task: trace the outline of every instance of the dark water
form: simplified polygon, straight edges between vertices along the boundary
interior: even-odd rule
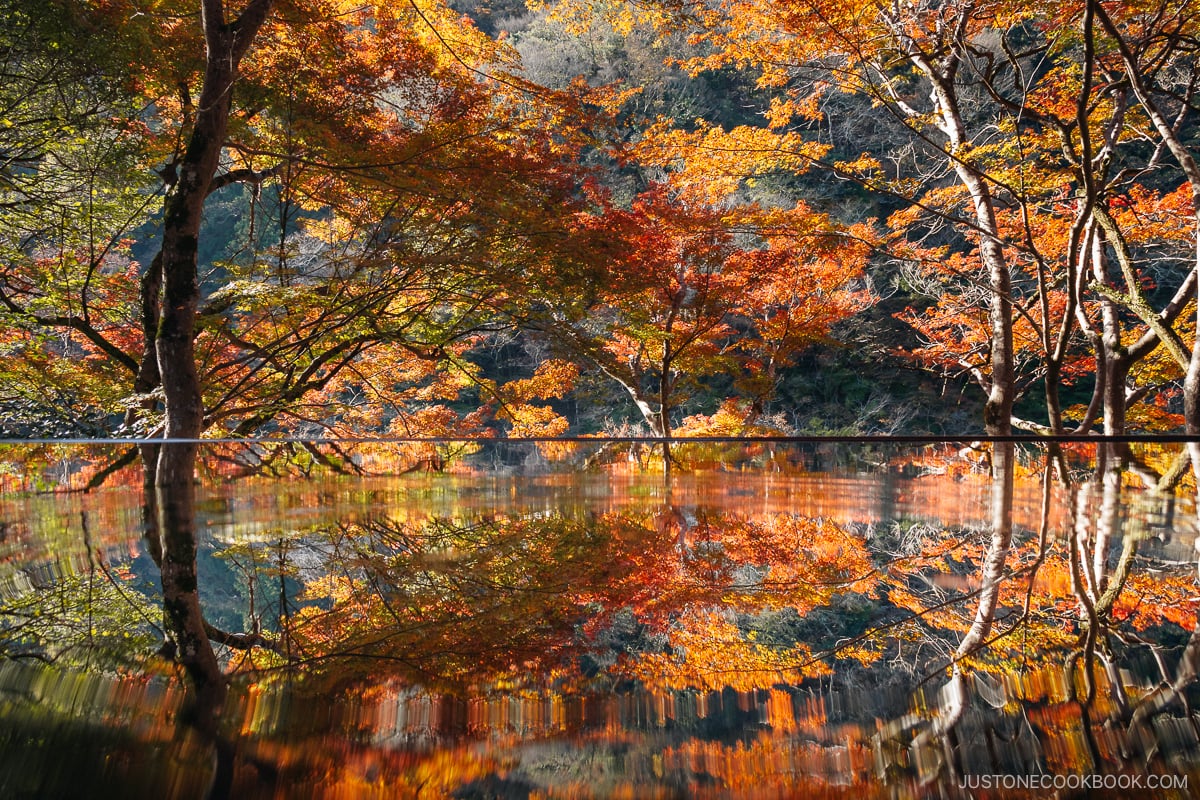
[[[675,445],[668,470],[657,447],[599,441],[585,444],[214,446],[202,449],[185,523],[172,515],[173,496],[144,489],[145,470],[119,447],[0,446],[0,753],[0,797],[730,797],[1189,796],[1200,792],[1200,750],[1196,484],[1184,445],[1033,445],[767,443]],[[188,624],[203,625],[199,642],[188,639]]]

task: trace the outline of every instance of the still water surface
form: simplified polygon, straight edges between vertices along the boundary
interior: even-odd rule
[[[1188,797],[1200,792],[1200,751],[1196,485],[1184,445],[907,445],[811,443],[677,446],[665,470],[659,450],[628,443],[475,446],[423,456],[411,447],[203,448],[183,543],[137,463],[105,473],[121,449],[0,447],[0,732],[0,797],[673,797],[722,798],[997,796],[1114,796]],[[200,644],[187,639],[187,614],[204,626]]]

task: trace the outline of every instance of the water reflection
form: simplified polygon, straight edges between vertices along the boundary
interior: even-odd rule
[[[110,474],[107,489],[71,493],[11,493],[0,500],[0,714],[0,788],[6,795],[119,794],[123,796],[735,797],[956,795],[979,776],[1083,776],[1162,777],[1200,787],[1200,728],[1192,711],[1200,666],[1194,478],[1183,448],[1092,444],[1044,449],[1001,443],[977,450],[940,446],[832,450],[829,446],[674,448],[670,470],[629,446],[598,445],[587,452],[476,453],[391,479],[333,474],[284,479],[228,478],[229,452],[199,464],[205,481],[164,480],[150,468]],[[363,469],[386,458],[376,452],[355,462]]]

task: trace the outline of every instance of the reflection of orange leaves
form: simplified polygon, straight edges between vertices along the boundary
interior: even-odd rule
[[[739,563],[768,567],[759,587],[744,587],[741,592],[749,591],[747,598],[758,604],[769,598],[772,604],[791,605],[801,612],[827,604],[835,597],[846,592],[873,594],[880,578],[873,565],[871,556],[862,537],[828,520],[779,513],[761,519],[729,518],[721,527],[721,539],[730,558]]]
[[[299,599],[304,600],[330,600],[336,603],[347,602],[355,592],[355,584],[348,578],[342,575],[326,574],[306,583],[305,587]],[[309,607],[305,607],[302,611],[311,609]]]
[[[732,792],[738,796],[755,797],[863,797],[866,781],[875,774],[875,753],[864,732],[843,727],[838,729],[843,737],[830,744],[821,744],[830,731],[818,731],[816,741],[799,742],[765,735],[752,741],[729,744],[717,741],[694,739],[666,749],[662,756],[664,770],[670,775],[681,773],[694,782],[697,775],[720,786],[720,791],[710,796],[725,796]],[[837,776],[837,786],[827,785],[825,776]]]
[[[858,588],[873,576],[874,569],[862,538],[843,527],[825,520],[818,520],[815,526],[815,534],[808,542],[804,552],[812,559],[812,578],[814,582],[850,588]],[[795,521],[797,517],[790,517],[786,520]]]
[[[710,609],[701,611],[690,608],[681,612],[668,632],[672,653],[642,653],[635,661],[627,659],[617,669],[655,689],[694,689],[717,690],[729,687],[739,690],[766,688],[779,683],[798,683],[805,678],[831,674],[831,668],[819,661],[813,661],[811,652],[801,642],[786,648],[773,648],[754,642],[753,633],[744,634],[724,611]]]
[[[1052,604],[1058,601],[1063,603],[1070,607],[1074,607],[1077,602],[1072,587],[1072,577],[1067,563],[1060,555],[1056,558],[1048,559],[1038,569],[1032,590]]]
[[[327,742],[323,740],[320,747],[309,746],[302,752],[285,751],[276,757],[284,775],[288,775],[294,763],[305,768],[309,774],[301,783],[315,796],[328,798],[449,797],[459,788],[487,775],[503,774],[504,767],[492,756],[475,746],[441,747],[420,751],[404,750],[400,753],[354,747],[348,751],[330,750]]]
[[[914,622],[912,626],[902,627],[890,633],[897,638],[918,641],[925,639],[932,628],[949,631],[963,631],[970,625],[970,619],[963,614],[962,603],[943,604],[940,598],[919,595],[898,583],[888,587],[888,602],[909,612],[920,623]]]
[[[432,796],[449,796],[453,790],[478,778],[497,771],[498,765],[477,747],[463,747],[452,749],[438,748],[429,753],[427,757],[418,764],[409,777],[411,787],[419,794],[428,794]]]
[[[1153,574],[1135,570],[1127,579],[1123,590],[1114,604],[1113,615],[1115,619],[1127,621],[1139,630],[1168,622],[1190,631],[1196,627],[1200,605],[1200,592],[1197,588],[1195,574]]]
[[[898,582],[896,585],[888,588],[887,598],[892,605],[906,610],[913,614],[918,615],[925,611],[927,602]]]

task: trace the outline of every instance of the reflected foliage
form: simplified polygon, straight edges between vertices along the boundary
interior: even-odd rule
[[[680,462],[670,473],[629,471],[626,460],[589,473],[414,475],[395,481],[248,482],[203,488],[192,512],[199,557],[166,587],[169,600],[195,581],[198,618],[167,614],[144,585],[170,559],[168,535],[142,536],[138,525],[96,534],[96,521],[169,520],[129,506],[137,495],[119,490],[68,496],[55,551],[37,549],[35,531],[51,536],[55,525],[24,520],[10,531],[23,547],[5,551],[2,678],[16,747],[36,755],[43,727],[96,728],[149,746],[190,730],[179,764],[202,763],[215,747],[217,768],[205,780],[241,797],[304,786],[319,796],[432,793],[437,796],[785,796],[798,791],[917,797],[955,788],[965,775],[1199,773],[1200,735],[1190,721],[1200,654],[1194,606],[1197,573],[1194,489],[1177,450],[1107,446],[1046,452],[1000,444],[979,453],[915,447],[857,459],[826,453],[833,469],[813,471],[814,451],[778,453],[774,472],[721,472]],[[188,655],[182,632],[202,631],[218,672]],[[65,699],[79,681],[96,683],[96,708],[74,709]],[[9,520],[36,507],[26,497],[8,496],[0,512]],[[98,781],[121,773],[97,765]],[[178,649],[162,648],[162,630]]]

